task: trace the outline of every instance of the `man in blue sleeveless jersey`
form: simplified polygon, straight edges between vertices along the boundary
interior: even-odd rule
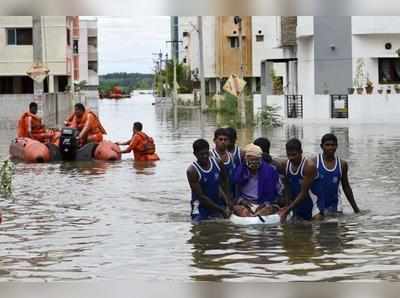
[[[228,127],[227,126],[226,131],[228,135],[228,141],[226,145],[227,150],[230,152],[233,157],[234,165],[236,169],[242,162],[244,158],[244,154],[245,154],[236,143],[237,139],[237,130],[232,127]]]
[[[215,159],[210,157],[210,150],[208,142],[203,139],[198,139],[193,144],[193,152],[197,160],[190,165],[187,170],[187,178],[192,192],[191,205],[191,217],[194,222],[198,222],[204,220],[224,217],[228,218],[231,213],[230,208],[231,204],[229,199],[221,186],[222,182],[226,179],[226,175],[220,164]]]
[[[224,128],[217,128],[214,133],[214,138],[215,148],[211,150],[211,155],[216,161],[221,163],[221,167],[225,169],[228,178],[224,187],[225,192],[230,196],[234,196],[235,188],[233,181],[233,178],[235,169],[235,165],[233,157],[231,153],[227,149],[227,145],[229,142],[229,136],[227,130]]]
[[[285,193],[288,198],[286,199],[288,205],[280,210],[281,221],[284,222],[289,212],[293,211],[295,217],[305,220],[321,219],[322,215],[320,209],[321,200],[319,200],[316,194],[318,189],[318,172],[315,163],[310,159],[303,157],[302,144],[298,139],[294,138],[286,142],[286,151],[288,159],[284,168],[285,179],[287,180]]]
[[[318,196],[323,200],[324,212],[326,214],[334,214],[338,212],[342,212],[342,200],[339,186],[342,184],[342,188],[351,206],[356,214],[360,211],[355,201],[352,189],[349,182],[348,175],[348,163],[336,156],[336,152],[338,144],[337,138],[334,134],[328,133],[322,137],[320,146],[323,152],[314,159],[318,170],[320,188],[319,186]]]

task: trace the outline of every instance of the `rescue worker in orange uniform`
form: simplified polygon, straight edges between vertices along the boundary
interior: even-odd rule
[[[76,128],[79,132],[78,138],[81,145],[92,142],[99,143],[103,141],[103,134],[107,134],[105,130],[99,120],[96,114],[91,111],[85,109],[84,105],[80,103],[76,103],[74,107],[74,113],[65,121],[65,125],[72,128]]]
[[[121,151],[121,153],[128,153],[132,151],[134,156],[135,161],[155,161],[159,160],[159,156],[156,154],[154,140],[142,131],[143,127],[142,123],[136,121],[133,125],[133,134],[131,139],[125,142],[117,142],[116,145],[129,145],[126,149]]]
[[[37,114],[38,110],[38,106],[36,102],[31,102],[29,105],[29,112],[25,112],[20,118],[18,122],[17,133],[17,137],[24,137],[33,139],[39,141],[43,143],[49,142],[55,135],[55,131],[47,131],[45,127],[42,122],[42,120]]]

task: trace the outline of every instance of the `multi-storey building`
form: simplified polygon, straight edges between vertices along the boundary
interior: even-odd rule
[[[297,46],[298,72],[302,74],[298,77],[299,94],[314,94],[333,93],[347,94],[349,88],[359,83],[364,87],[368,78],[374,84],[375,90],[395,84],[400,84],[400,61],[398,53],[400,46],[400,17],[396,16],[373,17],[367,16],[355,16],[351,17],[298,17],[297,36]],[[357,68],[362,70],[357,72]]]
[[[204,71],[206,80],[207,89],[209,93],[215,93],[220,91],[223,83],[231,74],[240,74],[240,57],[238,25],[234,23],[234,16],[206,16],[202,18],[203,24],[202,30],[203,34]],[[242,52],[243,74],[252,92],[258,92],[261,88],[261,62],[273,56],[277,58],[281,58],[285,57],[285,52],[284,47],[280,47],[277,43],[276,17],[242,17]],[[198,17],[179,17],[178,25],[179,29],[179,39],[183,41],[179,51],[179,60],[189,66],[195,78],[199,71],[199,54],[198,21]],[[285,66],[276,64],[275,68],[276,74],[281,75],[285,70]]]
[[[91,19],[86,20],[80,20],[79,45],[79,78],[75,79],[81,82],[85,81],[87,83],[82,86],[80,91],[84,93],[90,97],[98,97],[98,87],[99,83],[98,72],[98,41],[97,20]]]
[[[2,16],[0,19],[0,94],[32,94],[34,90],[33,80],[26,74],[33,65],[33,38],[32,17],[26,16]],[[77,31],[73,28],[79,24],[79,17],[57,16],[47,16],[41,18],[41,24],[42,48],[41,48],[43,64],[49,69],[49,75],[44,81],[44,92],[61,92],[66,90],[75,80],[74,76],[79,76],[79,70],[77,61],[73,56],[73,47],[79,37],[72,33]]]

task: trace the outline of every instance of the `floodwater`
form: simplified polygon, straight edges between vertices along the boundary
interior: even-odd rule
[[[240,141],[242,145],[261,135],[268,136],[272,142],[272,155],[283,156],[285,140],[295,135],[303,140],[305,154],[318,153],[320,136],[331,130],[339,136],[341,157],[349,161],[351,181],[357,202],[363,211],[361,215],[354,215],[345,201],[345,216],[327,222],[311,224],[289,224],[277,227],[255,226],[239,227],[224,221],[210,222],[194,226],[190,223],[189,208],[190,193],[184,172],[193,159],[191,144],[197,137],[204,137],[211,141],[213,130],[218,126],[215,115],[204,116],[194,109],[180,110],[175,114],[169,106],[152,106],[153,98],[149,95],[140,95],[133,98],[118,101],[104,100],[99,103],[99,114],[111,140],[122,141],[130,137],[132,121],[143,121],[145,131],[155,138],[161,161],[148,165],[133,163],[131,155],[124,156],[123,161],[110,163],[96,162],[87,163],[17,164],[14,182],[14,197],[0,200],[5,222],[0,225],[0,281],[18,280],[27,281],[63,281],[95,279],[206,281],[285,281],[400,280],[400,207],[398,203],[400,191],[400,136],[396,125],[350,125],[342,121],[335,124],[292,124],[273,129],[246,129],[239,132]],[[0,158],[6,158],[9,142],[15,132],[2,130],[0,134]]]

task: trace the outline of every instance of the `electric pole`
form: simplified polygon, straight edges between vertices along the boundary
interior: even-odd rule
[[[32,18],[33,50],[33,64],[35,65],[42,66],[43,64],[43,55],[42,32],[42,21],[41,16],[33,16]],[[34,94],[35,96],[40,95],[42,95],[44,91],[44,85],[42,80],[42,82],[38,82],[34,79]]]
[[[177,103],[177,75],[176,71],[177,55],[173,55],[172,59],[173,65],[173,82],[172,101],[175,106]],[[176,40],[170,40],[172,41],[167,41],[167,43],[171,43],[172,45],[182,43],[182,41]]]
[[[234,19],[234,23],[238,25],[239,50],[240,60],[239,58],[240,64],[240,79],[242,80],[244,79],[244,75],[243,54],[242,33],[242,18],[239,16],[235,16]],[[238,106],[240,118],[240,122],[242,126],[246,124],[246,117],[245,104],[244,91],[243,89],[238,98]]]
[[[201,90],[200,94],[201,106],[201,112],[205,112],[206,111],[208,107],[207,106],[206,99],[204,71],[204,62],[203,41],[203,29],[202,16],[198,16],[198,26],[199,46],[199,62],[200,82],[200,86]]]

